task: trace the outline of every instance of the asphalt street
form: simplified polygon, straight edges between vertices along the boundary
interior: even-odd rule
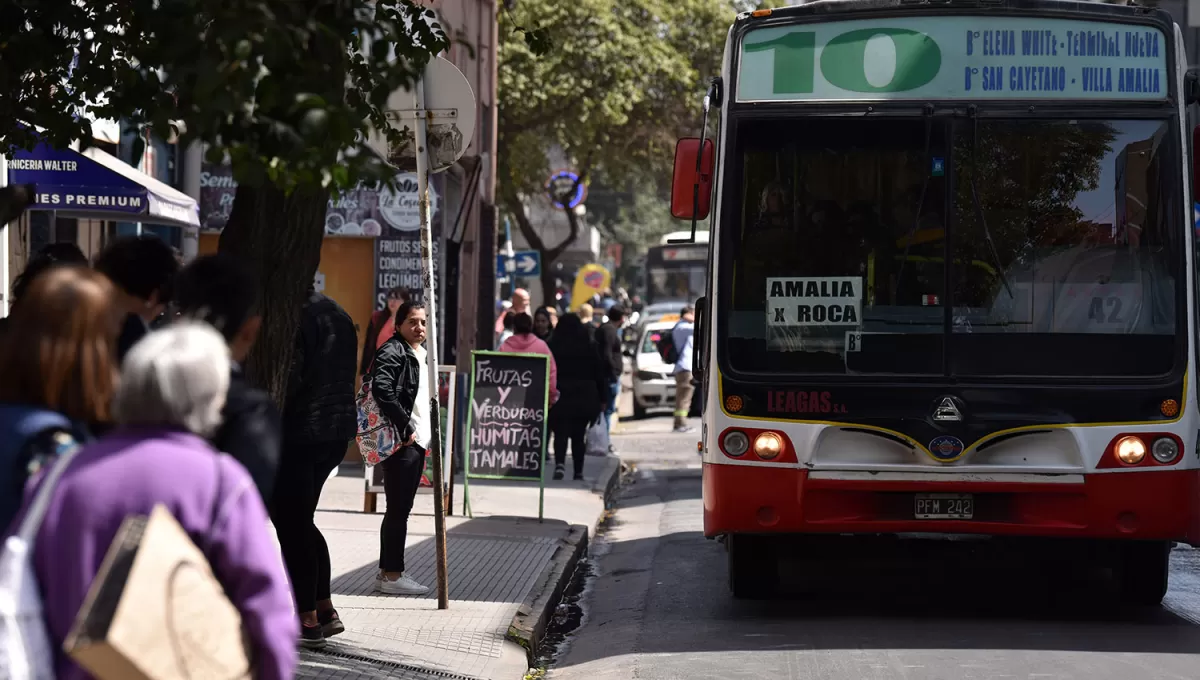
[[[1117,680],[1200,677],[1200,552],[1185,547],[1174,551],[1171,590],[1163,607],[1145,611],[1119,608],[1103,573],[1050,559],[1033,551],[994,549],[994,544],[963,540],[870,542],[851,561],[784,564],[785,589],[770,601],[735,601],[728,592],[724,548],[702,536],[700,469],[695,434],[670,434],[670,417],[622,421],[626,433],[613,438],[618,451],[635,469],[632,482],[623,490],[610,528],[595,542],[592,561],[595,572],[582,597],[585,613],[580,628],[566,641],[548,675],[555,680],[747,678],[963,680],[1013,678]]]

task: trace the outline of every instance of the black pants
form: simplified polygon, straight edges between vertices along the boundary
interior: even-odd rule
[[[556,465],[565,465],[568,443],[569,441],[571,448],[574,471],[576,475],[582,474],[586,456],[586,435],[589,423],[586,419],[566,418],[560,418],[553,421],[551,425],[554,438],[554,452]]]
[[[270,513],[277,532],[284,561],[293,589],[297,610],[302,613],[316,610],[316,601],[331,599],[331,567],[329,551],[325,539],[315,524],[314,519],[322,488],[331,473],[345,457],[347,442],[328,443],[285,444],[272,500]]]
[[[380,568],[387,572],[403,572],[405,568],[404,556],[408,521],[419,486],[425,460],[425,449],[415,444],[404,447],[381,463],[383,467],[386,508],[380,531]]]

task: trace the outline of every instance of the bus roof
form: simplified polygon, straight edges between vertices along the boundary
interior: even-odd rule
[[[662,237],[660,241],[660,245],[668,245],[673,241],[690,239],[691,235],[691,230],[685,231],[671,232]],[[695,243],[701,243],[705,244],[709,243],[709,230],[697,230],[695,236]]]

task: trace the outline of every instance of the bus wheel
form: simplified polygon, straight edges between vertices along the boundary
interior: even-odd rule
[[[1159,606],[1168,588],[1169,560],[1172,543],[1159,541],[1138,541],[1122,546],[1120,560],[1116,573],[1122,601],[1127,604],[1137,606]]]
[[[727,536],[726,543],[728,558],[729,584],[733,596],[738,599],[758,599],[771,595],[778,580],[778,563],[767,537],[738,534]]]

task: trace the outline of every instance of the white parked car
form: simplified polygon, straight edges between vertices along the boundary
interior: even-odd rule
[[[653,411],[673,411],[675,407],[675,379],[672,373],[674,367],[666,363],[659,352],[658,343],[662,336],[671,332],[677,321],[647,323],[632,351],[632,382],[633,410],[635,418],[642,418]]]

